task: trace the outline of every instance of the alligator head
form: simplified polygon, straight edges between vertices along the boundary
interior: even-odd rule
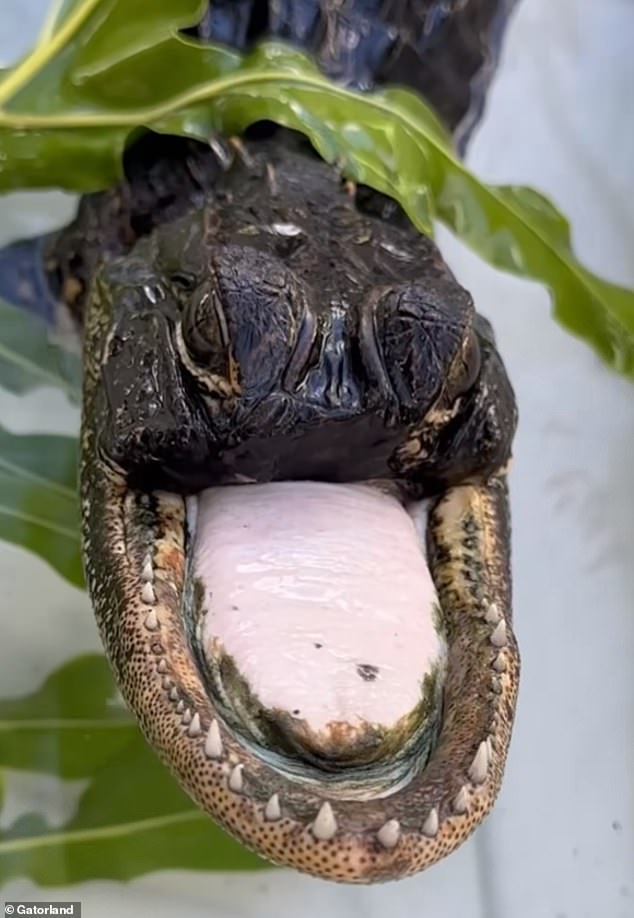
[[[274,862],[343,882],[369,882],[406,876],[436,862],[465,840],[488,812],[500,787],[514,714],[520,660],[512,630],[506,473],[516,421],[515,400],[488,323],[476,315],[470,296],[454,279],[432,241],[414,231],[404,218],[369,214],[327,165],[268,141],[255,144],[245,161],[234,162],[178,215],[155,226],[114,257],[104,257],[87,286],[84,331],[85,370],[81,470],[84,551],[89,589],[106,649],[122,692],[147,738],[195,802],[244,844]]]

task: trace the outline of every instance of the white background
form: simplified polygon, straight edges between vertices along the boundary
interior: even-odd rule
[[[340,887],[281,870],[247,875],[160,873],[126,884],[97,882],[50,893],[54,898],[83,899],[86,918],[105,916],[258,916],[437,916],[454,918],[634,918],[634,461],[634,387],[601,366],[590,351],[552,322],[547,294],[539,287],[493,272],[444,233],[440,235],[445,254],[481,310],[493,320],[518,394],[521,416],[513,474],[515,617],[524,662],[520,701],[505,785],[494,814],[470,842],[441,864],[412,880],[371,888]],[[577,251],[592,268],[613,280],[634,285],[634,53],[634,2],[622,0],[523,0],[511,27],[487,116],[470,151],[469,164],[483,179],[531,184],[548,194],[571,219]],[[0,545],[2,640],[0,647],[0,694],[23,694],[65,658],[99,646],[87,600],[38,560],[10,546]],[[76,431],[77,418],[56,393],[41,393],[22,401],[0,393],[0,421],[15,430]],[[2,204],[1,241],[43,230],[67,217],[73,202],[58,194],[13,196]],[[77,798],[77,788],[47,779],[12,779],[0,825],[9,824],[20,810],[40,808],[57,824]],[[2,0],[0,18],[0,61],[6,64],[29,43],[46,0]],[[20,879],[2,890],[7,899],[45,898],[45,892]]]

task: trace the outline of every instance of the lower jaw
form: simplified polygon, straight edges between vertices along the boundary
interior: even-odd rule
[[[508,588],[508,563],[501,520],[507,508],[504,481],[455,487],[436,502],[429,515],[430,562],[448,628],[449,646],[442,724],[430,754],[405,749],[397,765],[361,769],[343,778],[318,768],[296,768],[276,752],[249,741],[227,725],[196,660],[183,610],[192,545],[191,521],[196,499],[188,497],[190,526],[185,499],[175,494],[134,492],[102,469],[85,473],[84,530],[88,580],[102,636],[124,698],[134,712],[147,739],[197,805],[244,844],[271,861],[329,879],[359,883],[394,879],[420,871],[450,853],[470,835],[492,807],[501,783],[512,726],[520,661],[511,627]]]

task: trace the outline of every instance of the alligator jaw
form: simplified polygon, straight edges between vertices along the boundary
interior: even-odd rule
[[[500,786],[510,739],[519,675],[519,655],[511,628],[507,493],[504,473],[481,484],[466,484],[449,490],[431,509],[428,527],[429,562],[446,619],[450,644],[442,726],[429,761],[393,792],[363,799],[330,795],[328,784],[295,781],[264,762],[227,730],[214,707],[192,655],[183,622],[182,597],[185,586],[188,531],[185,497],[169,493],[140,494],[96,458],[90,433],[85,433],[81,476],[84,544],[88,583],[102,637],[123,694],[149,742],[195,802],[245,845],[273,862],[333,880],[364,883],[401,878],[433,864],[464,842],[492,807]]]

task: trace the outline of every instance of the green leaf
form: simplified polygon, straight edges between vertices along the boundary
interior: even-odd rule
[[[213,132],[237,133],[256,120],[269,119],[306,133],[326,161],[341,160],[348,176],[396,198],[419,229],[429,233],[436,215],[488,261],[503,270],[541,281],[552,291],[555,315],[568,330],[589,342],[606,362],[625,374],[634,375],[634,293],[599,278],[580,265],[572,253],[566,221],[549,202],[530,189],[482,185],[454,155],[449,137],[426,105],[412,93],[397,88],[363,95],[345,90],[324,78],[306,57],[279,44],[267,44],[245,57],[221,48],[203,45],[178,35],[177,29],[198,20],[204,3],[186,0],[137,0],[133,16],[127,0],[80,0],[59,3],[36,49],[0,81],[0,189],[53,184],[79,191],[104,187],[120,177],[122,151],[134,132],[143,127],[207,140]]]
[[[38,554],[74,585],[83,588],[84,582],[80,553],[77,487],[78,443],[74,438],[50,435],[16,435],[0,427],[0,538]],[[0,301],[0,386],[19,395],[46,385],[57,387],[74,401],[79,401],[81,389],[81,367],[79,357],[53,343],[46,324],[27,312]]]
[[[41,556],[69,581],[79,587],[84,585],[80,553],[78,504],[76,482],[77,458],[77,441],[68,437],[49,435],[15,435],[0,427],[0,538],[25,548]]]
[[[137,729],[124,719],[123,713],[106,711],[114,692],[102,657],[92,656],[74,661],[54,673],[36,694],[13,702],[0,702],[0,765],[50,772],[56,756],[67,770],[60,773],[87,776],[91,781],[81,796],[76,813],[60,828],[51,829],[37,813],[28,813],[0,832],[0,884],[22,875],[41,885],[60,885],[98,878],[123,880],[161,869],[234,870],[261,868],[267,865],[230,838],[190,802],[149,748]],[[72,755],[78,756],[79,768],[72,766]],[[11,718],[16,722],[15,736],[10,729]]]
[[[50,331],[42,321],[23,310],[0,300],[0,386],[15,394],[21,394],[43,386],[50,386],[61,389],[74,402],[79,401],[81,390],[81,362],[79,356],[59,346],[52,340]]]
[[[87,655],[73,659],[49,676],[35,693],[22,698],[0,699],[0,767],[44,772],[70,780],[89,777],[119,754],[138,731],[135,722],[119,700],[110,669],[103,656]]]

